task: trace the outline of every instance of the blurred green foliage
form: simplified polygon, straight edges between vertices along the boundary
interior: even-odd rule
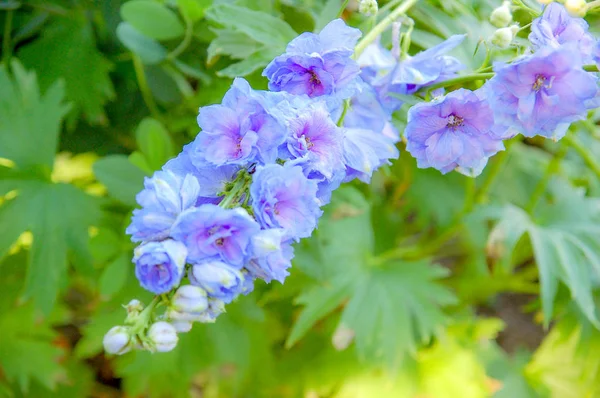
[[[257,88],[267,87],[260,70],[299,33],[320,29],[340,11],[342,0],[56,0],[0,1],[0,31],[4,33],[0,71],[0,397],[152,397],[459,398],[600,397],[600,336],[598,315],[600,262],[599,180],[575,152],[557,143],[514,142],[507,153],[494,159],[473,187],[464,176],[417,169],[414,160],[402,152],[400,159],[375,176],[372,185],[354,184],[336,192],[314,237],[297,244],[295,265],[286,284],[258,285],[254,293],[231,305],[215,324],[197,325],[170,354],[135,352],[116,358],[102,354],[102,335],[125,317],[121,306],[132,298],[149,299],[150,295],[138,286],[130,261],[133,247],[124,232],[144,177],[158,169],[198,133],[195,117],[199,106],[219,102],[234,76],[244,76]],[[452,34],[467,33],[468,38],[455,54],[468,65],[478,68],[486,51],[472,52],[493,30],[487,19],[496,3],[482,0],[423,0],[408,13],[414,20],[413,51],[428,48]],[[574,126],[578,138],[596,159],[599,155],[597,114]],[[564,156],[545,191],[534,193],[557,152]],[[350,23],[367,31],[373,21],[354,12],[352,3],[343,14]],[[490,182],[488,194],[471,204],[466,198]],[[380,261],[388,250],[400,249],[398,258]],[[538,206],[528,206],[533,193],[541,195]],[[395,122],[402,129],[403,114]]]

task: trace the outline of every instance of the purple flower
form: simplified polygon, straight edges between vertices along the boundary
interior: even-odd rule
[[[597,68],[599,68],[600,70],[600,40],[598,40],[595,45],[592,52],[592,58],[593,60],[596,64]]]
[[[141,285],[145,289],[156,294],[163,294],[178,286],[182,278],[187,255],[187,251],[185,246],[179,242],[171,240],[167,240],[160,242],[150,242],[137,247],[134,251],[135,274]]]
[[[414,93],[423,87],[455,76],[458,71],[465,67],[457,58],[445,54],[459,45],[464,39],[465,35],[454,35],[441,43],[405,60],[397,62],[388,50],[384,49],[379,43],[371,44],[360,57],[358,61],[362,68],[362,77],[377,90],[381,104],[390,112],[398,110],[403,102],[389,94],[394,93],[408,95]]]
[[[585,119],[587,110],[598,105],[598,95],[597,78],[583,70],[581,58],[578,50],[571,46],[566,45],[559,48],[545,47],[532,55],[523,57],[508,65],[496,64],[494,68],[497,74],[486,85],[490,104],[494,112],[497,123],[515,129],[528,137],[539,135],[549,138],[558,139],[563,137],[570,123]]]
[[[348,27],[341,19],[336,19],[328,24],[318,35],[306,32],[302,34],[288,44],[285,54],[277,57],[266,67],[262,74],[269,79],[269,90],[274,91],[284,91],[298,95],[305,94],[312,98],[325,95],[335,95],[341,98],[347,98],[352,95],[354,88],[352,83],[358,75],[360,71],[357,63],[351,59],[357,41],[361,34],[358,29]]]
[[[584,62],[591,61],[590,56],[594,42],[594,39],[588,31],[588,23],[582,18],[577,18],[570,16],[564,6],[558,3],[554,2],[545,7],[543,15],[535,19],[532,23],[529,39],[532,45],[535,50],[548,46],[555,48],[565,44],[572,44],[576,46],[581,53],[581,57]]]
[[[128,227],[126,231],[134,242],[165,239],[169,236],[170,230],[178,215],[185,210],[196,205],[199,195],[200,187],[196,178],[191,174],[177,174],[170,171],[158,171],[150,178],[146,178],[144,184],[145,188],[135,197],[142,208],[133,211],[132,223]]]
[[[238,269],[218,260],[208,260],[192,266],[188,274],[191,283],[202,288],[207,292],[209,297],[219,299],[225,303],[229,303],[241,293],[245,290],[245,278],[242,272]]]
[[[286,159],[304,159],[308,169],[320,172],[327,178],[331,178],[336,170],[343,169],[342,156],[342,132],[330,118],[328,112],[322,103],[315,103],[299,111],[299,116],[288,120],[289,135],[280,152],[280,157]]]
[[[420,103],[412,107],[408,113],[408,121],[405,131],[407,142],[407,151],[417,159],[418,168],[434,167],[444,174],[455,169],[467,175],[475,176],[479,174],[485,165],[488,158],[504,148],[501,138],[504,130],[495,126],[492,109],[486,100],[481,97],[483,93],[460,89],[429,103]]]
[[[234,180],[237,173],[240,169],[240,166],[230,165],[217,166],[202,164],[198,167],[193,164],[188,153],[191,151],[192,144],[187,144],[183,149],[181,153],[176,157],[170,160],[163,166],[163,170],[172,172],[176,174],[184,175],[189,173],[194,175],[200,185],[198,191],[199,197],[196,205],[207,203],[212,203],[216,204],[220,201],[215,198],[220,198],[225,189],[226,185]]]
[[[242,268],[249,255],[250,238],[260,230],[259,226],[246,211],[241,208],[229,209],[224,209],[218,206],[210,204],[205,204],[195,208],[188,210],[180,215],[172,229],[173,238],[184,243],[188,250],[188,262],[195,263],[209,259],[220,259],[237,268]]]
[[[232,87],[226,94],[223,105],[213,105],[200,108],[198,123],[203,130],[196,138],[190,149],[190,159],[195,166],[214,165],[219,166],[227,164],[244,165],[252,162],[271,163],[276,160],[277,148],[285,138],[285,129],[278,122],[265,108],[265,102],[261,100],[261,96],[253,93],[247,82],[242,79],[236,79]]]
[[[252,258],[245,267],[253,277],[262,279],[269,283],[274,279],[282,283],[289,274],[287,269],[291,267],[291,260],[294,256],[294,252],[290,242],[285,241],[285,229],[271,229],[263,230],[252,238]]]
[[[250,189],[254,214],[256,218],[263,228],[282,228],[286,230],[285,239],[296,239],[310,236],[317,224],[318,219],[322,213],[319,207],[319,203],[316,197],[317,183],[306,178],[299,166],[287,167],[274,164],[258,168],[253,177],[253,181]]]
[[[373,172],[383,164],[390,164],[389,159],[396,159],[399,155],[399,150],[394,146],[394,141],[384,134],[365,129],[350,128],[345,130],[344,139],[344,153],[343,158],[347,168],[345,181],[349,181],[355,178],[357,178],[364,182],[369,182]]]

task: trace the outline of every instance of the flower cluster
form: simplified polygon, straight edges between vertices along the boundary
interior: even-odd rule
[[[284,282],[294,254],[293,243],[311,235],[332,192],[343,182],[357,178],[368,182],[374,170],[399,155],[394,144],[400,139],[390,124],[391,113],[386,111],[383,118],[366,112],[362,115],[358,104],[343,125],[340,119],[354,96],[363,91],[371,93],[373,89],[359,78],[360,67],[352,57],[360,32],[338,19],[330,23],[318,34],[304,33],[289,43],[286,53],[274,59],[262,73],[269,79],[269,91],[254,91],[244,79],[236,78],[220,104],[201,108],[197,117],[201,132],[181,153],[145,182],[145,188],[136,196],[141,209],[134,210],[131,224],[127,230],[134,242],[140,242],[133,259],[136,275],[142,287],[157,295],[146,309],[138,302],[127,307],[129,314],[124,326],[114,327],[105,337],[106,352],[121,354],[133,348],[167,352],[177,344],[177,333],[190,331],[193,322],[213,322],[225,309],[225,305],[252,291],[256,279]],[[162,315],[154,314],[161,304],[167,308]]]
[[[600,106],[600,99],[597,78],[583,69],[584,62],[593,59],[593,49],[599,47],[588,31],[588,26],[582,18],[571,17],[560,3],[550,3],[540,17],[534,20],[529,38],[533,52],[522,56],[510,63],[495,63],[493,69],[496,75],[475,91],[461,89],[414,106],[408,112],[408,122],[405,132],[408,150],[417,160],[419,167],[433,167],[444,173],[454,170],[472,176],[479,175],[489,158],[504,148],[502,141],[520,133],[527,137],[538,135],[556,140],[562,138],[573,121],[585,119],[588,110]],[[438,70],[443,63],[430,61],[422,70]],[[434,77],[446,72],[437,72],[428,76],[426,82],[430,83]],[[449,46],[455,38],[451,38],[440,47]],[[454,74],[456,67],[450,66],[448,70]]]

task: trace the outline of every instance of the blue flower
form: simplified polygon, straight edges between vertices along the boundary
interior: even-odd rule
[[[497,63],[493,66],[497,74],[487,82],[486,87],[490,103],[494,112],[497,123],[512,128],[528,137],[539,135],[549,138],[559,139],[563,137],[570,123],[586,118],[588,109],[598,106],[598,93],[597,78],[583,70],[580,52],[572,46],[564,45],[559,48],[545,47],[530,56],[525,56],[507,65]]]
[[[190,157],[190,152],[192,149],[193,144],[187,144],[183,149],[181,153],[176,157],[170,160],[163,166],[163,170],[170,171],[176,174],[184,175],[189,173],[193,174],[198,181],[199,185],[197,205],[205,203],[212,203],[217,204],[225,189],[227,184],[232,182],[240,169],[240,167],[235,165],[229,165],[217,166],[200,163],[198,166],[193,163]]]
[[[349,181],[355,178],[357,178],[364,182],[369,182],[374,171],[384,164],[390,164],[389,159],[395,159],[399,156],[399,152],[391,138],[381,133],[376,133],[372,130],[353,128],[349,128],[344,130],[344,153],[343,157],[346,168],[346,176],[345,181]]]
[[[310,236],[317,224],[318,218],[322,215],[316,195],[317,189],[317,183],[307,178],[303,173],[302,168],[297,166],[287,167],[274,164],[257,168],[253,176],[253,181],[250,189],[254,214],[260,225],[264,228],[284,228],[286,239],[297,239]]]
[[[210,204],[205,204],[196,208],[190,209],[180,215],[172,229],[172,237],[185,244],[188,250],[188,262],[196,263],[209,259],[220,259],[240,269],[249,258],[250,238],[261,229],[243,208],[226,209]]]
[[[241,293],[245,290],[245,278],[242,272],[238,269],[218,260],[209,260],[193,265],[190,269],[188,276],[192,284],[200,287],[206,291],[209,297],[219,299],[225,303],[229,303]]]
[[[331,119],[324,103],[314,103],[300,111],[298,116],[288,120],[289,135],[280,150],[280,159],[304,159],[307,168],[321,173],[327,178],[331,178],[337,170],[343,169],[342,156],[342,131]]]
[[[126,231],[134,242],[165,239],[169,236],[170,230],[178,215],[183,211],[196,205],[199,198],[200,188],[198,181],[193,174],[179,174],[169,171],[158,171],[150,178],[146,178],[144,182],[145,188],[135,197],[142,208],[133,211],[132,222]]]
[[[577,18],[570,16],[564,6],[558,3],[554,2],[545,7],[543,15],[535,19],[532,23],[529,39],[535,51],[547,46],[557,48],[565,44],[572,44],[580,50],[582,61],[587,62],[591,60],[590,56],[594,42],[594,38],[588,31],[588,23],[582,18]]]
[[[592,59],[596,64],[597,68],[599,68],[600,70],[600,40],[598,40],[595,45],[592,52]]]
[[[335,95],[341,98],[347,98],[352,95],[354,89],[353,83],[360,71],[357,63],[351,58],[358,39],[361,35],[359,30],[348,26],[340,19],[336,19],[328,24],[319,34],[303,33],[288,44],[285,54],[277,57],[266,67],[262,74],[269,79],[269,89],[276,92],[283,91],[298,95],[305,94],[312,98],[325,95]]]
[[[193,164],[200,168],[206,164],[219,166],[227,164],[244,165],[251,162],[270,163],[275,162],[277,155],[277,148],[285,138],[285,129],[278,122],[265,108],[263,102],[258,100],[259,96],[245,96],[240,94],[251,89],[243,79],[237,79],[227,95],[223,105],[212,105],[200,108],[198,119],[198,124],[203,130],[196,138],[190,149],[190,157]]]
[[[367,50],[360,56],[358,61],[363,70],[362,77],[375,88],[384,107],[391,112],[398,110],[403,102],[389,94],[394,93],[406,95],[413,94],[423,87],[455,76],[458,71],[464,68],[463,64],[454,57],[445,54],[459,45],[464,39],[465,35],[454,35],[443,42],[405,60],[396,62],[390,52],[381,47],[378,43],[371,44]]]
[[[272,229],[263,230],[252,238],[252,258],[245,267],[253,277],[262,279],[269,283],[274,279],[282,283],[289,274],[287,269],[291,267],[291,260],[294,256],[294,252],[290,242],[285,240],[285,230],[274,228]]]
[[[474,92],[462,88],[432,102],[420,103],[412,107],[408,113],[408,121],[405,131],[407,142],[406,150],[417,159],[418,168],[434,167],[444,174],[455,169],[467,175],[475,176],[479,174],[487,162],[488,158],[504,148],[502,141],[504,130],[495,125],[492,110],[480,91]]]
[[[171,240],[166,240],[161,242],[150,242],[137,247],[134,251],[135,274],[141,285],[145,289],[156,294],[162,294],[167,292],[178,286],[182,278],[187,255],[187,251],[185,246],[179,242]]]

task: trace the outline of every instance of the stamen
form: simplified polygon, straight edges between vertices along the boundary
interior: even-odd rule
[[[452,115],[448,116],[447,127],[452,128],[456,128],[462,126],[464,123],[464,119],[461,117],[451,114]]]

